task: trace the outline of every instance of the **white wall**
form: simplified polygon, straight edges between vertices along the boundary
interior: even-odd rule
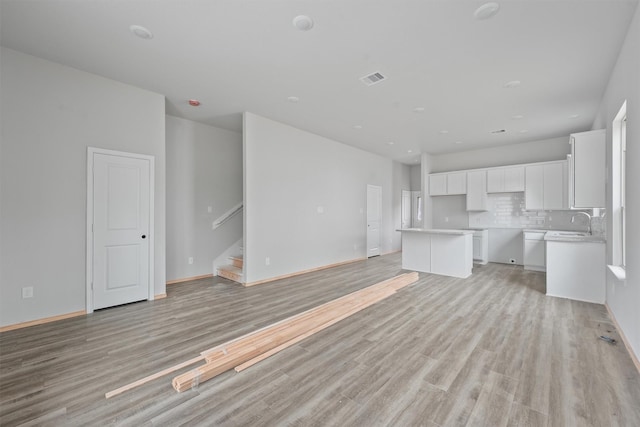
[[[420,164],[410,166],[410,190],[415,191],[421,191],[421,185],[422,169]]]
[[[566,155],[570,153],[569,136],[564,137],[496,147],[452,153],[432,155],[432,165],[430,173],[509,165],[567,159]]]
[[[598,116],[594,122],[593,129],[607,128],[607,163],[608,167],[607,198],[607,211],[612,212],[612,180],[611,169],[612,147],[612,122],[624,101],[627,100],[627,166],[626,174],[627,192],[626,196],[627,208],[627,256],[626,283],[620,283],[609,273],[607,280],[607,303],[630,343],[636,356],[640,358],[640,220],[640,185],[640,131],[640,7],[637,6],[634,17],[602,101]],[[607,241],[607,253],[608,263],[612,263],[612,241],[610,231]],[[607,230],[612,230],[611,215],[607,215]]]
[[[155,156],[155,294],[165,293],[165,108],[163,96],[1,47],[0,77],[2,128],[0,171],[0,226],[2,238],[0,244],[0,326],[85,310],[86,176],[88,146],[146,154]],[[21,287],[34,286],[34,298],[21,299]]]
[[[242,137],[240,133],[228,131],[185,119],[166,116],[167,233],[167,281],[209,274],[212,274],[212,261],[242,237],[242,214],[238,214],[216,229],[212,231],[212,223],[222,215],[242,201]],[[193,257],[193,265],[188,264],[189,257]],[[208,212],[209,206],[213,212]]]
[[[466,209],[466,195],[452,195],[448,196],[430,197],[432,206],[431,214],[432,218],[432,228],[439,229],[457,229],[469,227],[469,215]]]
[[[392,198],[391,202],[393,223],[392,224],[393,230],[402,228],[402,190],[411,190],[411,166],[394,161],[392,164]],[[391,246],[392,250],[401,250],[401,233],[396,232],[392,232],[391,237],[392,237]]]
[[[410,183],[393,183],[394,177],[408,176],[404,173],[393,173],[399,166],[391,160],[249,113],[244,113],[244,181],[245,223],[244,227],[245,279],[248,283],[366,256],[366,185],[370,184],[382,186],[383,200],[381,245],[383,253],[399,250],[399,240],[395,235],[400,223],[400,191]],[[266,257],[270,257],[270,265],[265,265]],[[325,213],[318,213],[318,207],[322,207]],[[398,209],[392,206],[397,201]]]

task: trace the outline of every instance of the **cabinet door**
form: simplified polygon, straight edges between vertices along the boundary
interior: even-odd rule
[[[447,173],[447,194],[451,195],[462,194],[467,194],[466,181],[467,172],[458,172],[454,173]]]
[[[483,171],[472,171],[467,173],[467,211],[487,211],[487,205],[486,176],[486,171],[482,170]]]
[[[490,193],[505,192],[505,169],[488,169],[487,172],[487,192]]]
[[[561,163],[554,163],[550,164],[545,164],[543,172],[543,208],[546,210],[561,210],[566,208],[564,186],[564,165]]]
[[[545,241],[541,240],[524,240],[524,265],[527,266],[541,267],[545,267]]]
[[[503,169],[504,175],[504,192],[520,192],[525,190],[524,166],[517,166]]]
[[[571,139],[572,143],[572,169],[573,199],[570,206],[577,208],[584,208],[605,207],[605,130],[594,131],[581,133],[572,135]]]
[[[525,210],[543,210],[544,208],[543,202],[544,178],[544,165],[534,165],[525,167]]]
[[[447,174],[430,174],[429,177],[429,193],[431,196],[442,195],[447,195]]]

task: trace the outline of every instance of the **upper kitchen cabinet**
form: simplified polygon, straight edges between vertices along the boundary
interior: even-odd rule
[[[559,210],[568,209],[567,185],[567,161],[559,161],[527,166],[525,168],[525,210]]]
[[[447,173],[447,194],[452,195],[463,194],[467,194],[467,180],[466,182],[467,172],[455,172],[453,173]]]
[[[467,181],[466,206],[467,211],[487,211],[487,170],[479,170],[477,171],[470,171],[466,173]]]
[[[429,195],[433,196],[442,195],[447,195],[447,174],[443,173],[444,174],[429,174]]]
[[[507,167],[494,168],[487,170],[487,193],[512,192],[520,192],[525,191],[525,166],[511,166]]]
[[[466,172],[454,172],[450,173],[429,174],[429,196],[450,195],[455,195],[466,194],[467,190],[466,185]]]
[[[569,161],[569,202],[571,208],[600,208],[605,206],[605,129],[573,134],[570,136],[571,146],[571,155]]]

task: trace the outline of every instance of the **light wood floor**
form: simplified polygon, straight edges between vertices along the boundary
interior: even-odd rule
[[[476,266],[469,280],[421,274],[420,282],[241,373],[228,372],[180,395],[171,388],[171,375],[106,401],[103,393],[197,355],[204,349],[347,293],[400,273],[400,254],[395,254],[247,289],[222,279],[211,278],[169,286],[167,299],[112,308],[87,316],[0,334],[0,425],[153,425],[386,426],[640,426],[640,377],[623,345],[612,346],[597,338],[604,333],[620,340],[603,306],[544,296],[544,273],[524,271],[521,267],[495,264]]]

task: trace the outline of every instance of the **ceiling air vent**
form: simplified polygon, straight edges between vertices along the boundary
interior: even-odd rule
[[[361,81],[368,86],[370,86],[378,83],[386,79],[386,77],[379,72],[376,72],[369,75],[360,78]]]

